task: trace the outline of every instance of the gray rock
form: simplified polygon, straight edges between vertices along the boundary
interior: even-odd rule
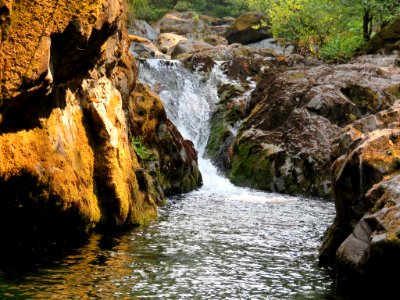
[[[283,55],[289,55],[293,53],[294,47],[291,45],[281,45],[279,41],[279,40],[273,38],[269,38],[255,43],[251,43],[246,45],[248,47],[254,48],[269,49],[273,50],[276,54]]]
[[[159,35],[159,31],[152,26],[147,22],[144,20],[135,19],[130,22],[129,26],[127,26],[128,33],[134,35],[142,37],[147,39],[153,42],[157,41]]]

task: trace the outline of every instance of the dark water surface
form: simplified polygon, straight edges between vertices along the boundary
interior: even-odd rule
[[[160,218],[148,226],[114,237],[93,234],[85,245],[77,247],[50,259],[24,265],[14,262],[12,267],[3,262],[0,268],[0,299],[196,299],[326,299],[330,297],[332,281],[327,272],[317,267],[317,251],[322,234],[334,217],[333,203],[322,200],[297,198],[256,192],[237,188],[233,191],[213,193],[204,189],[170,200],[167,206],[160,209]]]

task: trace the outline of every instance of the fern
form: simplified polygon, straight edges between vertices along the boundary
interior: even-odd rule
[[[153,153],[143,145],[141,137],[133,137],[132,140],[132,147],[134,148],[135,152],[139,157],[142,161],[155,161],[156,159],[156,157],[154,153]]]

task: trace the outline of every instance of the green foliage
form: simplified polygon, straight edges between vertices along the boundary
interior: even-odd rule
[[[132,147],[134,148],[135,152],[139,157],[142,161],[154,161],[156,160],[156,156],[149,150],[143,145],[142,138],[140,137],[133,137],[132,140]]]
[[[127,0],[128,5],[129,17],[130,20],[135,19],[143,19],[149,21],[154,21],[160,18],[170,10],[173,9],[177,1],[173,0]]]
[[[215,1],[207,0],[200,0],[196,1],[184,0],[180,0],[174,8],[175,10],[180,11],[194,11],[198,13],[204,14],[215,17],[233,16],[237,16],[244,11],[244,5],[243,1],[239,0],[213,0]]]
[[[269,0],[246,0],[244,1],[243,1],[245,6],[248,10],[253,11],[268,12],[271,8],[273,1]]]
[[[253,24],[252,29],[257,30],[258,30],[263,27],[267,27],[268,25],[266,21],[264,20],[260,20],[260,23],[256,25],[254,25]]]
[[[356,50],[360,49],[364,44],[364,40],[361,35],[357,35],[345,33],[343,34],[338,34],[334,36],[329,38],[319,50],[319,54],[322,59],[329,62],[343,62],[347,61],[353,57]]]
[[[355,51],[362,46],[364,40],[368,40],[373,33],[373,29],[377,30],[391,20],[395,15],[400,13],[400,0],[395,0],[243,0],[247,9],[261,11],[267,14],[270,22],[272,31],[275,37],[282,37],[297,44],[301,51],[313,54],[329,61],[343,61],[351,58]]]
[[[395,0],[212,0],[128,0],[128,5],[132,18],[139,18],[151,21],[157,20],[170,10],[185,11],[196,11],[195,18],[198,18],[200,13],[216,17],[231,16],[237,16],[241,13],[250,10],[263,12],[267,15],[274,37],[282,37],[297,44],[301,51],[318,56],[329,61],[343,61],[349,59],[362,44],[363,40],[368,40],[370,36],[374,34],[372,30],[377,30],[389,22],[396,14],[400,14],[400,0]],[[260,27],[266,25],[260,23]]]
[[[135,18],[143,18],[149,14],[150,12],[150,8],[148,0],[127,0],[128,9],[130,17]]]

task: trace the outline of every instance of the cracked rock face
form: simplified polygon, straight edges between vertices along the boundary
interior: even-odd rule
[[[103,0],[99,1],[0,1],[0,17],[11,21],[1,28],[0,58],[1,62],[0,91],[0,211],[0,235],[19,240],[33,237],[39,234],[56,236],[85,232],[98,225],[110,228],[144,223],[156,216],[156,203],[164,192],[142,182],[145,177],[150,181],[151,177],[138,158],[132,145],[134,129],[128,121],[129,105],[136,87],[137,67],[129,52],[129,39],[125,29],[124,0]],[[196,155],[187,160],[198,176]],[[180,149],[169,149],[168,155],[179,155]],[[188,150],[196,151],[189,145]]]
[[[231,161],[230,179],[237,184],[278,192],[328,197],[332,196],[332,184],[330,174],[332,139],[341,132],[342,128],[356,120],[390,107],[397,98],[400,79],[398,68],[394,68],[395,56],[379,61],[380,57],[364,59],[376,60],[375,64],[355,62],[350,64],[335,66],[299,67],[276,73],[273,68],[265,74],[253,93],[249,105],[250,113],[240,128],[234,143]],[[368,127],[375,123],[370,119]]]
[[[350,285],[357,281],[382,282],[388,284],[394,280],[389,270],[396,270],[400,265],[400,260],[398,254],[400,250],[400,195],[399,184],[400,126],[400,103],[396,102],[391,108],[357,121],[347,127],[334,141],[333,152],[334,161],[332,169],[337,216],[334,223],[325,234],[324,242],[320,250],[320,260],[322,264],[329,266],[335,266],[337,272],[342,275],[338,285]]]

